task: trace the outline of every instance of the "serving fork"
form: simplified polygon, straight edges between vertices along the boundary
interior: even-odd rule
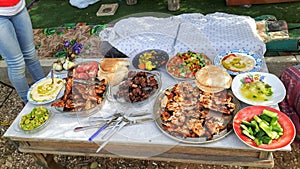
[[[80,126],[74,128],[74,132],[77,132],[86,130],[99,127],[113,118],[115,116],[108,118],[97,117],[93,117],[89,119],[89,122],[93,124],[90,125],[82,126]],[[146,113],[141,113],[136,115],[130,116],[130,118],[140,118],[138,119],[130,119],[130,121],[127,117],[126,120],[124,118],[124,121],[127,121],[130,123],[126,125],[128,125],[139,124],[149,120],[153,118],[151,118],[144,117],[150,114]],[[114,123],[116,123],[120,120],[117,119],[116,120],[112,120],[114,121],[110,124]],[[110,126],[106,127],[109,128],[113,128]],[[126,117],[128,116],[124,116]]]
[[[114,121],[118,119],[120,117],[124,115],[120,113],[118,113],[114,115],[114,118],[113,118],[108,121],[97,130],[88,140],[90,141],[94,141],[92,140],[97,136],[104,130]]]
[[[121,130],[124,127],[129,125],[140,124],[149,121],[153,121],[153,118],[149,117],[145,117],[140,119],[130,119],[124,116],[111,128],[111,130],[106,133],[103,137],[101,138],[105,140],[99,147],[96,151],[96,153],[100,152],[109,142],[111,137],[117,132]]]

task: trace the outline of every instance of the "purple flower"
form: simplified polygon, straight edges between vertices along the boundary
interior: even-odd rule
[[[83,47],[81,43],[77,43],[77,42],[73,45],[72,50],[75,54],[76,54],[80,53]]]
[[[70,47],[71,43],[69,41],[65,41],[64,44],[65,47]]]
[[[76,49],[72,51],[76,54],[76,55],[80,53],[80,50]]]

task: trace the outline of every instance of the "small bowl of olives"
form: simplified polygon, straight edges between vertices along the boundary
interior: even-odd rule
[[[40,107],[35,107],[30,111],[32,112],[23,115],[20,120],[19,124],[19,128],[25,132],[28,133],[34,133],[39,131],[46,127],[53,115],[47,108],[43,106],[38,106]]]

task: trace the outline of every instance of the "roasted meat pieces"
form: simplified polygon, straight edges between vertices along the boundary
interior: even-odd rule
[[[98,62],[92,61],[90,62],[84,62],[78,65],[73,69],[69,71],[68,76],[66,79],[66,88],[64,94],[61,99],[53,103],[52,105],[58,108],[62,108],[62,111],[67,112],[76,112],[88,110],[93,108],[102,103],[104,99],[106,93],[107,87],[107,79],[98,80],[97,76],[98,66]]]
[[[106,83],[107,83],[105,79],[102,80],[98,82],[92,83],[94,84],[87,83],[83,83],[75,81],[73,81],[73,78],[69,77],[66,80],[66,89],[64,94],[62,98],[58,101],[53,103],[52,106],[60,107],[63,108],[63,111],[70,112],[82,111],[87,110],[93,108],[102,102],[105,96],[106,89],[107,87]]]
[[[151,96],[158,88],[158,83],[154,75],[144,71],[134,72],[136,71],[130,71],[128,74],[128,79],[119,85],[119,89],[116,94],[118,99],[119,98],[124,98],[126,102],[131,103],[139,102],[145,100]]]
[[[172,135],[172,136],[185,138],[189,137],[192,138],[203,137],[209,140],[213,139],[213,136],[230,127],[229,122],[232,119],[236,106],[232,101],[233,96],[226,91],[222,91],[217,93],[208,93],[201,90],[197,87],[187,82],[180,82],[173,87],[165,90],[164,94],[161,101],[161,115],[162,125],[163,129]]]

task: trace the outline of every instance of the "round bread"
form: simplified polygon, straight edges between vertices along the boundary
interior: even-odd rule
[[[196,84],[199,89],[206,92],[212,93],[216,93],[224,90],[224,88],[222,87],[213,87],[207,86],[200,84],[196,79]]]
[[[99,65],[101,70],[108,73],[112,73],[117,71],[120,67],[125,66],[125,67],[130,65],[129,61],[123,59],[117,58],[107,58],[103,59],[100,63],[100,65]]]
[[[105,78],[108,80],[109,84],[113,86],[118,84],[128,76],[128,71],[129,71],[128,67],[130,63],[126,60],[117,58],[106,58],[102,60],[99,66],[98,77],[99,80],[103,78]]]
[[[232,80],[232,77],[228,74],[226,70],[219,67],[215,65],[207,65],[196,72],[195,76],[197,85],[201,90],[209,92],[217,92],[226,89],[230,88]]]

